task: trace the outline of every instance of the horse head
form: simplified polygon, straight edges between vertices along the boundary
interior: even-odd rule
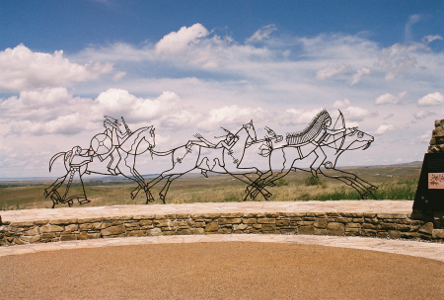
[[[360,149],[364,150],[368,148],[374,140],[373,136],[369,134],[357,129],[357,127],[353,127],[355,128],[347,128],[344,137],[344,142],[342,147],[342,150],[353,150]]]
[[[257,136],[255,128],[253,124],[253,120],[250,121],[250,122],[243,125],[242,129],[245,129],[249,136],[253,141],[255,141],[257,140]]]
[[[154,126],[150,126],[149,132],[151,137],[151,141],[148,141],[148,142],[150,145],[150,150],[155,147],[155,130]]]

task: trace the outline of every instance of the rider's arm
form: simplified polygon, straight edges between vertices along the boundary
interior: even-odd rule
[[[207,146],[212,147],[216,147],[218,146],[214,144],[204,138],[200,136],[201,137],[198,137],[200,141],[204,142]]]
[[[231,149],[238,140],[239,139],[236,135],[235,137],[231,139],[231,140],[227,142],[226,140],[220,141],[216,146],[216,148],[221,146],[227,149]]]
[[[347,130],[345,128],[337,129],[331,129],[328,128],[327,127],[326,132],[330,134],[334,134],[344,132]]]

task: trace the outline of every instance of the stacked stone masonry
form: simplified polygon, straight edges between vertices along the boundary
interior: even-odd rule
[[[5,246],[38,243],[119,237],[128,237],[170,235],[236,234],[287,234],[357,236],[374,237],[396,239],[411,239],[444,242],[444,223],[443,218],[444,212],[433,212],[428,215],[418,212],[410,214],[376,213],[282,212],[271,212],[267,213],[212,213],[151,215],[106,217],[41,220],[21,222],[4,222],[0,227],[0,245]]]
[[[432,133],[432,136],[428,150],[429,153],[439,153],[444,152],[444,119],[440,120],[435,120],[435,128]]]

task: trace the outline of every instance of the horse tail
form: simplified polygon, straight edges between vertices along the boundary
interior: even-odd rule
[[[66,154],[66,152],[60,152],[56,154],[50,159],[49,166],[49,172],[51,172],[52,166],[55,161],[56,160],[61,156]]]

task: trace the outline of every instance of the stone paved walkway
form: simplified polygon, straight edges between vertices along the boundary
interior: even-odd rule
[[[8,211],[1,212],[2,221],[16,222],[35,220],[75,218],[83,218],[103,216],[191,213],[226,212],[361,212],[384,213],[411,213],[413,201],[310,201],[308,202],[257,202],[223,203],[204,203],[157,205],[139,205],[99,207],[81,207],[50,209],[43,209]],[[413,241],[357,237],[323,236],[301,235],[237,234],[223,235],[216,234],[212,235],[176,236],[132,237],[59,242],[44,244],[34,244],[6,247],[0,247],[0,256],[4,256],[57,250],[147,244],[170,243],[195,243],[240,241],[247,242],[263,242],[309,244],[378,251],[421,257],[444,262],[444,244]]]

